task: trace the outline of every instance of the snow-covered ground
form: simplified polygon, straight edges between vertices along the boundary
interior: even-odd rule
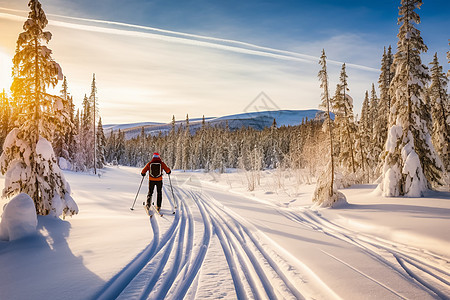
[[[64,172],[80,210],[79,215],[65,220],[38,216],[38,234],[10,242],[0,241],[0,299],[169,299],[303,299],[429,299],[450,297],[450,192],[430,192],[426,198],[383,198],[373,193],[374,186],[357,186],[343,191],[350,205],[340,209],[311,209],[311,198],[315,185],[299,184],[301,176],[279,171],[261,173],[260,185],[252,192],[247,191],[248,174],[235,171],[224,174],[174,171],[171,177],[175,199],[173,199],[167,175],[164,182],[163,216],[148,217],[141,206],[148,187],[144,182],[133,212],[130,210],[141,180],[140,168],[108,167],[98,176],[69,172]],[[0,200],[1,208],[7,200]],[[179,208],[172,214],[175,204]]]

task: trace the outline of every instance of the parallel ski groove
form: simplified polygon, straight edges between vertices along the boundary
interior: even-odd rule
[[[184,298],[187,292],[191,286],[199,271],[201,267],[207,252],[211,237],[211,221],[204,209],[197,199],[195,194],[191,191],[191,197],[196,203],[199,209],[203,219],[204,228],[204,232],[201,246],[193,262],[189,265],[190,267],[187,272],[186,276],[179,285],[181,288],[175,292],[174,299],[180,299]]]
[[[210,216],[213,222],[213,226],[215,227],[215,231],[218,237],[225,255],[228,264],[235,288],[236,294],[238,299],[247,299],[249,298],[243,284],[243,279],[241,276],[239,271],[243,271],[245,277],[248,277],[248,272],[245,272],[245,264],[243,267],[241,260],[234,253],[234,245],[232,241],[226,234],[224,227],[218,219],[218,217],[210,212]],[[253,293],[254,289],[250,284],[249,279],[247,281]]]
[[[288,275],[283,272],[268,253],[264,249],[260,243],[248,229],[239,220],[224,209],[217,205],[215,200],[209,199],[204,203],[215,211],[226,225],[229,231],[232,232],[239,242],[255,268],[269,298],[278,298],[275,292],[273,283],[268,280],[266,274],[268,270],[264,269],[259,262],[260,258],[256,258],[252,250],[248,248],[251,244],[257,252],[261,255],[265,263],[270,267],[269,270],[272,275],[276,276],[281,284],[284,284],[286,289],[280,291],[281,286],[277,284],[276,286],[279,294],[285,296],[287,292],[297,299],[304,299],[303,295],[298,290],[288,277]],[[230,225],[229,221],[225,220],[223,216],[225,216],[232,221],[236,228]],[[247,247],[247,238],[251,241]],[[217,212],[218,209],[221,213]]]
[[[180,263],[182,258],[182,254],[184,243],[184,236],[186,229],[186,220],[185,213],[183,210],[180,225],[177,230],[177,235],[171,240],[171,244],[170,249],[168,248],[162,259],[161,265],[155,273],[153,277],[155,279],[152,282],[153,285],[149,284],[146,291],[145,296],[147,297],[150,293],[157,281],[160,279],[162,271],[167,263],[167,259],[172,250],[175,240],[177,240],[177,246],[175,250],[175,258],[171,268],[161,285],[156,296],[156,299],[163,299],[169,290],[175,280],[179,270]]]
[[[301,212],[301,216],[283,210],[282,213],[292,220],[315,230],[321,231],[328,235],[352,244],[360,248],[374,258],[395,270],[402,276],[417,285],[420,286],[431,295],[436,295],[441,298],[443,294],[440,290],[439,286],[449,287],[449,273],[444,266],[432,260],[437,260],[447,265],[446,259],[436,254],[430,253],[425,255],[420,249],[416,249],[409,246],[402,245],[399,248],[396,243],[371,236],[368,234],[357,233],[336,224],[323,218],[317,213],[307,211]],[[405,264],[405,262],[410,264],[426,275],[434,277],[439,283],[431,283],[424,279],[418,274],[411,271]],[[396,264],[387,260],[382,256],[381,251],[389,253],[395,258]],[[428,268],[434,270],[434,272],[426,269]]]
[[[231,218],[232,221],[238,226],[239,232],[236,231],[224,218],[221,214],[217,212],[215,207],[212,207],[211,202],[205,204],[211,208],[209,209],[215,210],[218,216],[222,221],[228,229],[225,233],[234,246],[236,250],[239,249],[245,253],[242,258],[242,263],[246,265],[245,267],[248,271],[249,279],[252,283],[255,298],[264,298],[261,294],[261,285],[264,290],[266,294],[269,299],[275,299],[277,298],[275,294],[271,283],[266,276],[265,271],[261,266],[259,262],[254,255],[247,245],[245,238],[242,234],[240,224]],[[256,273],[259,280],[256,279],[252,273]],[[249,260],[246,264],[245,260]],[[255,272],[251,272],[252,268]],[[251,263],[247,266],[248,262]],[[224,213],[221,209],[222,214]],[[257,284],[258,280],[260,282]]]

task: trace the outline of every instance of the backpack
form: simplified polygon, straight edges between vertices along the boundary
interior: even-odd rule
[[[161,163],[157,162],[155,162],[150,164],[149,176],[150,176],[154,178],[158,178],[158,177],[162,176],[162,170]]]

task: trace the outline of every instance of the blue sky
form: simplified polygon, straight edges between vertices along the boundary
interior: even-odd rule
[[[61,64],[77,104],[88,91],[92,73],[96,73],[103,123],[154,121],[170,121],[172,115],[179,119],[188,114],[194,117],[240,113],[263,90],[281,109],[300,109],[317,108],[321,94],[316,76],[319,68],[316,58],[325,47],[329,61],[330,91],[333,95],[341,64],[346,61],[348,67],[350,92],[355,100],[355,113],[359,113],[365,90],[370,89],[372,82],[376,83],[383,47],[391,44],[395,51],[398,29],[397,21],[399,1],[208,1],[198,0],[192,1],[86,0],[41,0],[50,22],[48,29],[54,34],[49,46],[54,52],[53,58]],[[437,51],[442,65],[448,70],[444,52],[449,51],[450,24],[448,16],[450,9],[449,1],[425,1],[418,13],[423,23],[418,26],[430,51],[422,57],[424,63],[428,63]],[[24,20],[12,20],[2,17],[0,23],[12,29],[0,39],[0,49],[12,55],[14,45]],[[27,0],[0,1],[0,7],[27,11]],[[95,23],[91,20],[104,20],[168,30],[176,33],[160,32],[146,28],[127,27],[122,24]],[[183,35],[182,33],[204,36],[208,39]],[[0,9],[0,13],[21,14]],[[232,41],[244,42],[252,45],[243,45]],[[289,51],[284,53],[275,50]]]

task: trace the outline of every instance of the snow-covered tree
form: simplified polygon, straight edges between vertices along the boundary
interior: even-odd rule
[[[5,139],[7,135],[11,128],[11,109],[9,97],[7,95],[4,89],[3,90],[3,91],[0,95],[0,146],[2,146]],[[2,150],[3,149],[0,149],[0,154]]]
[[[96,132],[97,138],[96,137],[97,142],[96,147],[97,147],[96,154],[97,152],[96,159],[96,167],[99,169],[105,168],[104,167],[106,163],[105,153],[106,149],[106,138],[104,134],[101,117],[99,117],[99,119]]]
[[[11,89],[21,115],[21,124],[9,133],[3,146],[4,151],[0,159],[1,172],[6,175],[3,196],[10,197],[20,193],[26,193],[33,199],[37,213],[41,215],[72,215],[78,213],[78,208],[70,195],[70,188],[57,164],[56,158],[51,144],[56,127],[60,126],[62,102],[61,98],[48,94],[45,89],[49,86],[54,87],[62,77],[61,67],[51,57],[52,51],[42,43],[48,43],[52,36],[50,32],[44,30],[48,22],[40,3],[36,0],[30,0],[28,5],[30,9],[28,18],[23,27],[24,31],[19,35],[15,55],[13,59],[13,81]]]
[[[117,133],[117,135],[114,152],[115,152],[115,157],[118,163],[121,164],[125,164],[126,159],[125,158],[126,147],[125,146],[125,133],[119,129]]]
[[[345,64],[343,64],[341,71],[339,84],[337,84],[335,96],[333,99],[333,110],[335,117],[334,125],[337,133],[336,138],[339,145],[338,163],[346,174],[347,175],[356,173],[355,156],[355,151],[354,151],[356,127],[354,122],[353,107],[353,100],[347,92],[349,91],[347,80],[348,77],[346,73]]]
[[[435,147],[442,160],[444,167],[447,172],[450,172],[450,100],[447,91],[448,80],[438,62],[437,53],[435,53],[433,61],[431,63],[431,84],[429,88],[430,104],[433,119],[432,132],[432,140]]]
[[[328,80],[325,51],[323,50],[319,63],[322,67],[318,74],[318,76],[322,90],[322,101],[321,106],[326,108],[326,117],[325,128],[328,132],[329,153],[327,158],[329,161],[327,167],[320,176],[316,186],[313,198],[313,201],[318,205],[326,207],[331,207],[337,203],[338,203],[339,199],[343,199],[342,195],[337,190],[334,181],[335,172],[334,165],[333,134],[331,118],[331,110],[332,106],[329,95]]]
[[[370,97],[370,111],[371,127],[371,131],[372,135],[370,136],[371,154],[371,158],[370,165],[372,172],[371,176],[375,178],[379,176],[379,175],[376,169],[380,161],[380,156],[384,148],[384,144],[385,140],[384,140],[383,136],[378,133],[380,129],[378,123],[378,119],[380,114],[379,109],[379,100],[377,96],[374,83],[372,86]]]
[[[80,171],[85,171],[93,168],[94,146],[94,142],[93,129],[92,125],[93,121],[92,107],[90,101],[85,94],[82,104],[82,109],[80,117],[80,123],[78,133],[76,137],[77,143],[78,148],[75,161],[75,170]]]
[[[68,86],[66,77],[64,76],[61,92],[60,98],[62,106],[58,109],[62,112],[59,115],[59,122],[60,126],[57,127],[55,131],[53,145],[58,162],[59,163],[64,161],[68,161],[63,165],[67,166],[67,162],[72,162],[73,158],[73,149],[71,149],[74,145],[75,125],[73,124],[74,120],[74,107],[73,103],[72,98],[69,94],[68,90]]]
[[[94,174],[96,174],[97,164],[98,160],[97,159],[97,138],[96,129],[98,114],[98,107],[97,90],[95,78],[95,74],[93,74],[93,77],[91,85],[91,93],[89,99],[90,106],[91,108],[92,117],[93,123],[92,121],[93,135],[93,160]]]
[[[393,57],[391,47],[390,45],[387,52],[385,49],[382,57],[381,68],[381,72],[378,83],[379,84],[380,96],[378,104],[378,114],[374,122],[374,136],[377,136],[377,141],[375,146],[380,147],[384,147],[385,142],[387,137],[388,125],[388,121],[390,109],[391,98],[389,92],[389,88],[394,74],[391,67],[393,62]]]
[[[184,134],[182,134],[182,162],[181,168],[186,171],[186,170],[190,169],[190,161],[191,141],[191,137],[189,121],[189,117],[190,116],[186,115],[186,124]]]
[[[384,152],[384,163],[382,173],[382,180],[379,186],[384,196],[403,196],[416,197],[423,196],[424,191],[431,187],[431,185],[440,183],[443,166],[431,142],[431,137],[427,127],[429,115],[424,101],[425,87],[429,77],[426,66],[422,64],[420,54],[427,50],[419,31],[413,26],[420,23],[420,16],[414,11],[422,5],[422,0],[402,0],[399,13],[399,20],[400,28],[398,36],[397,51],[394,57],[395,75],[390,85],[391,105],[389,120],[389,130]]]
[[[359,159],[361,159],[359,164],[363,170],[365,182],[370,182],[371,178],[371,171],[372,163],[373,159],[371,146],[372,128],[372,121],[370,118],[370,100],[368,91],[366,91],[361,110],[361,115],[358,128],[359,134],[358,142],[360,143],[358,148],[360,152]]]

